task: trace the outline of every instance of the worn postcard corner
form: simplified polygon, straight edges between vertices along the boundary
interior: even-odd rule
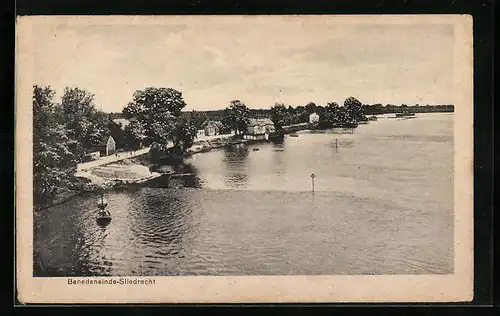
[[[345,16],[328,15],[288,16],[26,16],[17,17],[16,84],[16,283],[21,303],[121,303],[428,302],[460,302],[473,300],[473,92],[472,17],[468,15]]]

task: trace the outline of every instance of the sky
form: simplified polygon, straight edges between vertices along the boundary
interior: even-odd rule
[[[323,105],[334,100],[340,104],[351,95],[368,104],[451,104],[453,93],[453,24],[356,24],[336,23],[334,16],[331,20],[264,17],[235,17],[227,19],[197,19],[186,17],[166,20],[153,24],[124,23],[112,24],[45,23],[34,27],[34,84],[53,87],[59,99],[65,86],[83,88],[94,94],[96,106],[107,112],[120,112],[132,99],[134,91],[148,87],[170,87],[182,92],[188,110],[208,110],[226,108],[231,100],[242,100],[251,108],[268,108],[277,102],[295,106],[312,102]]]

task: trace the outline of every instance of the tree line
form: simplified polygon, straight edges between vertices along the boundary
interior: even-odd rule
[[[316,105],[313,101],[305,105],[294,106],[281,103],[277,103],[269,108],[265,109],[254,109],[248,108],[248,117],[257,118],[275,118],[274,120],[278,122],[276,125],[289,125],[309,122],[309,115],[316,111],[320,117],[320,121],[324,123],[329,121],[337,123],[348,120],[345,112],[346,106],[343,107],[335,102],[328,102],[326,106]],[[454,112],[454,105],[422,105],[418,104],[412,105],[400,104],[402,105],[387,104],[385,105],[378,103],[376,104],[361,104],[361,111],[366,116],[397,113],[404,111],[415,113],[450,112]],[[227,112],[227,108],[218,110],[191,111],[188,115],[195,115],[198,119],[197,127],[201,126],[202,122],[207,120],[220,121],[227,127],[231,125],[228,121]],[[111,113],[115,118],[124,118],[123,113]],[[239,99],[231,102],[242,103]],[[336,116],[336,120],[331,118]],[[336,113],[336,115],[331,114]]]

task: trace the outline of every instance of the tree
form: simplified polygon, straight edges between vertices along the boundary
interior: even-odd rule
[[[295,112],[292,122],[293,120],[293,124],[304,123],[308,122],[309,118],[309,114],[304,106],[303,106],[300,105],[295,108]]]
[[[64,91],[61,102],[56,108],[56,116],[59,124],[64,124],[68,130],[69,136],[76,140],[73,150],[79,163],[88,157],[88,153],[99,144],[103,137],[110,134],[108,129],[109,118],[106,114],[96,109],[94,102],[94,95],[82,89],[76,88],[70,88],[66,87]]]
[[[325,106],[325,111],[324,116],[325,114],[325,120],[329,122],[329,123],[336,124],[341,123],[341,112],[342,110],[338,103],[334,102],[328,102],[326,108]]]
[[[313,102],[309,102],[305,107],[305,109],[309,115],[310,114],[315,113],[317,109],[317,105]]]
[[[195,126],[193,121],[184,118],[180,118],[176,124],[172,133],[172,137],[174,146],[174,150],[180,153],[183,153],[192,146],[197,134],[197,129]]]
[[[316,108],[315,113],[318,114],[321,121],[324,121],[325,119],[326,110],[325,107],[321,106],[322,105],[317,105]]]
[[[124,138],[125,146],[129,149],[137,149],[141,148],[146,139],[145,130],[141,123],[136,120],[131,120],[131,122],[125,127],[124,132]]]
[[[123,148],[126,146],[125,139],[125,134],[124,129],[121,123],[116,123],[112,120],[110,119],[107,126],[110,134],[113,138],[115,140],[117,149],[119,148]]]
[[[144,133],[146,137],[145,141],[150,145],[154,143],[158,143],[164,147],[172,137],[172,132],[175,128],[176,120],[181,114],[181,110],[186,106],[181,92],[171,88],[155,88],[149,87],[143,90],[137,90],[133,96],[133,101],[126,106],[123,111],[125,118],[130,119],[135,118],[144,129]]]
[[[271,107],[271,119],[273,122],[276,130],[282,129],[283,126],[285,126],[288,115],[288,113],[287,109],[285,105],[281,103],[275,103],[275,105]]]
[[[221,132],[221,134],[230,134],[232,130],[233,129],[232,124],[227,116],[223,116],[220,120],[223,126]]]
[[[207,121],[208,118],[206,114],[202,112],[200,112],[193,110],[194,111],[186,112],[184,116],[189,122],[191,122],[197,129],[201,129],[204,122]]]
[[[345,100],[344,105],[344,106],[348,120],[349,120],[355,123],[360,121],[364,119],[364,114],[362,108],[362,103],[354,97],[350,97]]]
[[[247,128],[249,117],[250,112],[248,108],[242,101],[238,100],[233,100],[235,101],[231,101],[230,106],[224,110],[225,121],[235,130],[237,134],[243,133]]]
[[[34,85],[33,90],[33,190],[34,206],[38,209],[47,206],[61,187],[71,185],[76,165],[76,161],[74,153],[70,149],[77,142],[69,137],[69,133],[65,126],[57,121],[53,99],[55,92],[49,87],[42,88]]]

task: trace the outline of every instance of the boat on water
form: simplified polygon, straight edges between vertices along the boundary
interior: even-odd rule
[[[371,116],[367,119],[370,121],[377,121],[378,120],[377,116]]]
[[[99,210],[97,217],[96,216],[96,221],[99,226],[106,226],[111,222],[112,218],[110,213],[106,210],[101,210],[100,212]]]
[[[299,137],[299,135],[294,133],[289,135],[291,136],[289,137]]]
[[[253,151],[258,151],[260,149],[258,148],[253,148]]]
[[[112,218],[110,212],[106,209],[108,205],[107,201],[105,200],[103,195],[101,195],[101,199],[98,203],[97,206],[99,210],[98,213],[96,217],[96,221],[99,226],[106,226],[110,223]]]

